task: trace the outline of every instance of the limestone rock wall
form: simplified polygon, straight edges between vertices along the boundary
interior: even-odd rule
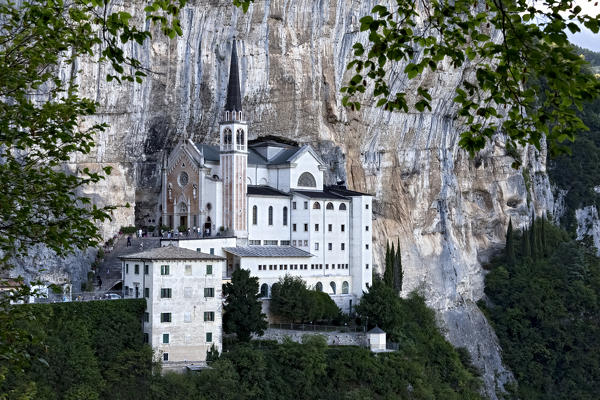
[[[414,93],[421,81],[432,89],[432,113],[391,113],[372,107],[372,99],[365,95],[360,112],[350,112],[342,107],[339,90],[348,78],[345,67],[352,55],[352,44],[367,38],[359,32],[358,20],[374,6],[375,0],[258,0],[245,15],[228,0],[191,0],[182,13],[183,36],[171,42],[155,34],[155,41],[129,50],[154,72],[140,85],[106,83],[106,67],[80,60],[78,80],[84,94],[100,102],[98,117],[85,123],[106,122],[111,126],[97,138],[97,147],[91,155],[73,157],[74,165],[115,165],[117,170],[100,186],[90,189],[97,204],[117,202],[135,204],[135,208],[120,208],[103,231],[108,238],[122,225],[144,222],[157,211],[161,150],[170,147],[182,136],[216,144],[217,127],[226,89],[232,36],[238,37],[243,103],[250,126],[250,138],[272,133],[315,145],[330,163],[327,180],[346,179],[352,189],[374,193],[375,266],[381,265],[386,240],[400,240],[404,267],[404,293],[420,289],[437,312],[451,342],[468,348],[484,374],[487,391],[495,399],[494,388],[511,377],[502,365],[496,337],[475,304],[483,295],[483,262],[502,245],[509,217],[517,227],[525,224],[532,207],[541,212],[552,204],[543,156],[527,149],[523,154],[527,171],[513,170],[500,140],[473,159],[458,147],[460,127],[455,118],[454,90],[470,69],[454,70],[448,64],[409,83],[402,73],[403,65],[391,66],[392,88]],[[140,22],[143,17],[142,0],[131,0],[120,4]]]

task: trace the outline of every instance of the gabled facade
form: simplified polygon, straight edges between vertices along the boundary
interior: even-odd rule
[[[329,293],[343,310],[350,311],[371,280],[372,272],[371,226],[372,212],[370,195],[349,190],[342,186],[325,186],[324,174],[327,166],[310,145],[301,145],[272,137],[248,142],[248,125],[244,119],[239,82],[237,54],[235,43],[232,52],[229,85],[219,133],[219,146],[209,145],[183,140],[165,158],[162,181],[161,222],[176,231],[180,226],[201,233],[193,238],[165,240],[163,244],[174,244],[193,250],[211,248],[218,254],[226,255],[224,278],[237,268],[249,269],[253,275],[259,277],[262,293],[268,298],[272,284],[285,274],[300,275],[311,287]],[[213,241],[216,236],[235,238],[236,246],[224,245],[216,249],[213,245],[224,241]]]

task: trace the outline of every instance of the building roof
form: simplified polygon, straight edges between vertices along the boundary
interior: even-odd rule
[[[206,144],[196,143],[196,147],[202,152],[206,163],[206,161],[220,162],[220,149],[218,145],[210,145]]]
[[[290,163],[289,160],[302,150],[302,148],[295,147],[291,147],[288,145],[280,145],[286,148],[278,154],[272,159],[268,161],[259,153],[253,148],[248,148],[248,165],[262,165],[267,166],[282,165]],[[217,145],[211,145],[199,143],[195,143],[196,147],[203,153],[205,162],[220,162],[220,147]]]
[[[315,199],[324,199],[345,200],[349,200],[349,198],[333,192],[327,190],[321,191],[313,190],[315,191],[303,190],[293,190],[293,193],[296,194]]]
[[[375,327],[367,332],[369,334],[384,334],[385,332],[380,328],[376,325]]]
[[[240,257],[312,257],[312,254],[298,248],[290,246],[239,246],[237,247],[229,247],[223,248],[224,251]]]
[[[226,102],[225,107],[225,111],[242,111],[242,106],[240,90],[238,60],[237,55],[236,42],[234,38],[232,48],[230,68]]]
[[[247,194],[250,195],[268,196],[283,197],[290,197],[290,194],[281,191],[266,185],[247,185]]]
[[[365,193],[360,192],[347,189],[345,185],[333,185],[329,186],[325,186],[325,189],[331,192],[333,192],[341,195],[350,197],[355,196],[372,196],[371,194]]]
[[[134,259],[161,260],[226,260],[223,257],[216,255],[209,254],[175,246],[169,245],[148,250],[120,257],[121,260]]]

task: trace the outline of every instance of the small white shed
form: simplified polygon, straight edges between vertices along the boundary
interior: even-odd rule
[[[367,332],[368,338],[369,349],[372,351],[386,351],[386,333],[376,325],[376,327]]]

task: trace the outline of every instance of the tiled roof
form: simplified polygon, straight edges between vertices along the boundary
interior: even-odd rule
[[[326,190],[322,191],[294,190],[293,193],[301,195],[309,198],[320,199],[327,199],[346,200],[350,200],[346,197]]]
[[[169,245],[148,250],[120,257],[121,260],[132,259],[165,260],[226,260],[222,256],[215,255],[199,252],[184,248]]]
[[[270,161],[268,161],[253,148],[248,148],[248,165],[279,165],[286,164],[288,159],[298,152],[301,149],[294,147],[282,151]],[[220,162],[220,147],[217,145],[211,145],[196,143],[196,147],[203,153],[205,162]]]
[[[332,192],[345,196],[372,196],[371,194],[365,193],[360,192],[347,189],[345,186],[339,185],[333,185],[329,186],[325,186],[325,190]]]
[[[209,161],[218,162],[220,161],[220,149],[218,145],[210,145],[206,144],[196,143],[196,147],[203,153],[205,161]]]
[[[278,190],[269,186],[263,185],[255,186],[257,185],[247,185],[247,194],[250,195],[271,196],[282,197],[289,197],[290,194]]]
[[[236,247],[227,247],[222,250],[235,255],[241,257],[312,257],[312,254],[298,248],[290,246],[240,246]]]

